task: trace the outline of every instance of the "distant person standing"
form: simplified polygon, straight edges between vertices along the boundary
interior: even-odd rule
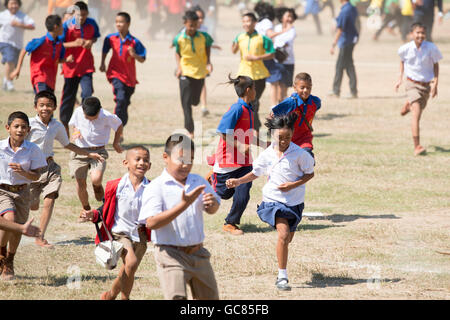
[[[442,0],[417,0],[414,2],[413,0],[414,10],[414,23],[418,22],[423,24],[426,28],[426,37],[428,41],[432,41],[432,30],[434,22],[434,16],[435,6],[437,5],[439,12],[439,21],[442,22],[443,12]]]
[[[319,16],[319,12],[321,11],[320,5],[318,0],[306,0],[306,5],[304,10],[304,14],[298,17],[299,21],[304,19],[310,14],[313,16],[317,31],[317,34],[320,35],[322,34],[322,30]]]
[[[62,17],[67,9],[68,8],[73,5],[75,1],[71,0],[48,0],[48,5],[47,14],[50,15],[54,13]]]
[[[356,27],[356,21],[358,13],[355,7],[350,4],[348,0],[340,0],[342,5],[340,13],[336,19],[337,25],[337,31],[330,52],[333,56],[335,50],[336,44],[339,48],[339,52],[336,64],[336,69],[331,96],[339,97],[340,95],[341,84],[344,70],[346,70],[347,74],[349,77],[349,81],[352,98],[357,98],[357,81],[353,58],[353,53],[354,47],[358,40],[358,33]]]
[[[400,3],[401,13],[402,15],[401,24],[400,28],[402,41],[405,42],[408,40],[408,36],[410,32],[410,28],[413,21],[414,10],[413,8],[412,1],[410,0],[400,0],[399,3]]]

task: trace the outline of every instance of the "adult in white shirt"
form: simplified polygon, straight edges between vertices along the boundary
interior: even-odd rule
[[[279,8],[276,12],[281,23],[275,26],[274,31],[278,35],[274,37],[274,45],[275,49],[282,48],[287,55],[286,59],[278,62],[283,64],[283,71],[282,78],[280,82],[280,88],[278,100],[281,101],[287,97],[287,92],[288,88],[292,87],[293,83],[294,72],[295,66],[294,43],[296,36],[296,31],[294,25],[293,25],[297,17],[294,9],[290,8]]]
[[[421,155],[426,154],[426,149],[420,143],[420,128],[419,124],[422,113],[431,94],[432,99],[437,96],[438,91],[439,63],[442,58],[442,54],[434,43],[426,41],[426,27],[420,23],[414,23],[411,28],[413,41],[412,41],[401,46],[398,51],[401,60],[400,67],[400,76],[399,80],[395,86],[396,92],[403,81],[403,75],[407,76],[405,86],[407,96],[407,100],[401,111],[401,116],[405,115],[411,110],[413,111],[412,122],[412,132],[414,147],[414,155]]]
[[[7,91],[13,91],[14,87],[11,75],[15,68],[17,63],[20,51],[23,46],[24,30],[35,30],[35,25],[34,20],[20,10],[21,4],[21,0],[6,0],[5,5],[7,9],[0,13],[0,52],[2,55],[2,64],[6,64],[5,69],[5,75],[3,79],[3,89]]]

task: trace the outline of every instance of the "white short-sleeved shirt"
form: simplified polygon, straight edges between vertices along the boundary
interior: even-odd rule
[[[7,43],[13,46],[18,49],[22,49],[23,45],[24,29],[19,27],[12,27],[11,22],[15,20],[27,25],[35,25],[34,20],[24,13],[20,11],[13,15],[9,10],[5,10],[0,13],[0,42]]]
[[[294,41],[296,37],[296,31],[294,26],[290,30],[279,35],[274,38],[274,48],[280,48],[284,47],[288,54],[288,56],[284,62],[283,60],[283,64],[295,64],[294,45]],[[277,24],[274,29],[274,32],[281,32],[282,30],[282,24]]]
[[[142,202],[142,206],[139,218],[139,223],[145,224],[147,218],[157,215],[176,206],[181,201],[183,189],[187,193],[202,185],[206,186],[203,192],[213,194],[220,204],[220,199],[206,180],[202,177],[196,174],[189,174],[184,186],[178,182],[164,169],[162,174],[145,187]],[[168,224],[156,230],[152,230],[151,238],[153,243],[163,245],[189,246],[198,244],[204,241],[203,207],[202,194],[188,208]]]
[[[442,59],[442,54],[434,43],[425,41],[421,44],[420,48],[417,48],[414,41],[411,41],[401,46],[398,51],[398,54],[404,64],[404,71],[405,75],[413,80],[423,82],[430,82],[434,77],[434,66],[438,61]]]
[[[288,148],[280,159],[274,148],[273,143],[261,153],[253,163],[253,169],[252,173],[257,176],[268,175],[268,180],[262,190],[264,202],[278,202],[286,204],[288,206],[294,206],[304,202],[305,190],[305,184],[294,189],[284,192],[279,190],[278,186],[284,183],[297,181],[305,174],[310,174],[314,172],[314,160],[310,154],[295,144],[291,142]]]
[[[273,22],[271,21],[267,18],[264,19],[260,21],[255,25],[255,29],[260,35],[267,36],[267,31],[273,29]]]
[[[53,148],[54,140],[57,140],[65,148],[70,142],[68,137],[64,126],[60,122],[53,118],[50,121],[47,126],[43,123],[39,116],[30,119],[30,132],[26,139],[36,144],[43,152],[46,158],[54,155]]]
[[[81,137],[75,141],[75,144],[81,148],[96,147],[107,145],[110,137],[110,131],[111,129],[115,131],[122,125],[122,122],[118,116],[102,108],[100,109],[98,118],[92,121],[86,119],[82,108],[81,106],[76,108],[68,124],[77,128],[81,132]]]
[[[31,183],[32,181],[13,171],[9,166],[10,163],[19,163],[24,171],[28,171],[46,167],[47,165],[46,159],[43,153],[37,145],[29,141],[25,140],[15,153],[10,146],[9,137],[3,140],[0,140],[0,184],[16,185],[27,184]]]
[[[116,204],[115,221],[111,231],[118,233],[124,233],[130,236],[131,240],[137,242],[140,240],[138,230],[138,220],[142,202],[142,197],[145,186],[150,182],[145,177],[135,192],[128,173],[123,176],[118,185],[116,193]]]

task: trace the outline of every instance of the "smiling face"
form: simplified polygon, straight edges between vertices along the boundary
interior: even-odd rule
[[[287,128],[282,128],[280,129],[276,129],[272,130],[272,139],[275,145],[276,146],[277,146],[279,151],[284,152],[287,150],[290,144],[293,135],[293,131],[291,129]]]
[[[7,9],[9,10],[11,14],[16,14],[19,10],[20,6],[18,1],[16,0],[10,0],[7,5]]]
[[[244,16],[242,19],[242,26],[245,32],[249,33],[253,33],[255,29],[256,23],[252,18],[248,16]]]
[[[310,81],[302,80],[296,80],[293,86],[294,89],[303,101],[306,101],[309,97],[311,93],[312,89],[312,84]]]
[[[127,167],[129,174],[135,176],[141,180],[143,179],[146,173],[151,167],[150,156],[149,152],[143,149],[135,148],[136,149],[131,149],[127,151],[126,158],[123,162],[124,166]]]
[[[294,22],[294,17],[292,13],[293,12],[287,11],[283,14],[282,19],[282,21],[280,21],[284,24],[288,23],[291,24]]]
[[[56,108],[56,106],[52,100],[45,97],[41,97],[43,98],[39,98],[35,106],[35,109],[42,122],[47,123],[49,122],[53,115],[54,111]]]
[[[184,149],[182,147],[182,143],[181,143],[172,148],[171,155],[169,155],[165,152],[163,153],[163,157],[166,164],[166,169],[170,175],[180,182],[184,183],[192,168],[193,164],[194,156],[194,152],[190,148]]]
[[[184,24],[186,32],[186,34],[187,34],[192,37],[193,36],[194,36],[197,31],[199,24],[198,25],[198,20],[186,20]]]
[[[28,124],[25,120],[18,118],[17,118],[12,121],[10,125],[5,126],[12,140],[19,144],[21,144],[25,139],[30,130],[30,128]]]
[[[426,37],[426,32],[425,28],[421,27],[415,27],[412,32],[412,37],[416,45],[419,46],[425,41]]]
[[[200,28],[200,25],[201,27],[204,21],[204,16],[202,11],[196,11],[196,13],[199,18],[197,24],[198,22],[198,28]]]
[[[125,17],[121,16],[116,16],[115,22],[116,28],[119,33],[127,33],[130,25],[126,20]]]

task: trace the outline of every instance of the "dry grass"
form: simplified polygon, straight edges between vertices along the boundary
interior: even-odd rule
[[[256,206],[260,201],[264,178],[255,182],[251,194],[251,200],[242,220],[244,237],[234,237],[222,233],[221,226],[231,201],[224,201],[217,215],[205,217],[206,239],[205,244],[212,254],[212,260],[222,299],[450,299],[449,237],[450,223],[450,154],[449,129],[450,43],[446,34],[450,21],[437,28],[435,37],[444,56],[441,66],[439,98],[429,102],[422,119],[422,139],[429,152],[425,157],[413,157],[409,117],[400,118],[399,113],[405,95],[393,92],[393,85],[398,76],[397,39],[385,33],[377,44],[370,41],[371,34],[366,27],[355,52],[360,98],[356,100],[326,98],[334,72],[335,57],[328,55],[331,34],[316,38],[314,25],[309,20],[297,23],[296,70],[310,72],[314,80],[313,94],[323,98],[323,105],[315,122],[316,177],[307,185],[306,212],[319,211],[326,215],[319,219],[304,218],[290,248],[288,270],[293,289],[290,293],[277,292],[274,285],[277,267],[275,254],[276,232],[260,221],[255,212]],[[63,169],[64,183],[47,234],[48,240],[56,245],[54,251],[37,248],[30,239],[23,239],[16,258],[17,280],[11,283],[0,283],[0,299],[97,299],[102,291],[109,286],[117,271],[108,272],[95,264],[93,237],[96,231],[93,225],[76,223],[80,207],[75,191],[75,185],[68,175],[68,152],[56,146],[56,159]],[[145,144],[151,148],[153,166],[148,175],[152,179],[159,175],[163,167],[161,156],[165,138],[176,128],[182,127],[182,116],[178,94],[178,84],[173,76],[174,60],[168,41],[145,41],[149,54],[147,62],[138,69],[140,83],[132,100],[129,125],[125,129],[126,145]],[[210,116],[201,123],[204,132],[216,127],[223,113],[236,98],[232,88],[222,85],[228,73],[236,71],[239,57],[231,55],[228,47],[235,34],[240,31],[240,22],[235,11],[221,7],[218,43],[225,49],[211,54],[215,70],[207,81]],[[151,245],[138,271],[132,295],[133,299],[162,299]],[[32,97],[27,66],[19,79],[16,93],[0,93],[0,119],[4,121],[10,112],[19,109],[33,116]],[[107,109],[113,110],[111,88],[102,74],[96,72],[94,78],[95,91]],[[125,171],[121,164],[122,157],[109,147],[110,157],[104,181],[121,176]],[[262,117],[269,111],[269,89],[262,98]],[[205,164],[196,164],[193,171],[204,175],[211,169]],[[78,289],[71,280],[78,269],[82,280]],[[137,24],[143,24],[135,19],[134,35],[146,39]],[[207,154],[208,144],[212,138],[203,139],[203,155]],[[27,34],[28,38],[39,36],[42,30]],[[62,86],[62,78],[58,78],[57,88],[58,96]],[[200,109],[194,109],[195,119],[200,120]],[[349,92],[345,77],[342,94]],[[325,31],[331,27],[330,21],[324,21]],[[3,129],[0,139],[7,134]],[[329,14],[323,13],[323,22]],[[32,212],[37,219],[40,213]]]

